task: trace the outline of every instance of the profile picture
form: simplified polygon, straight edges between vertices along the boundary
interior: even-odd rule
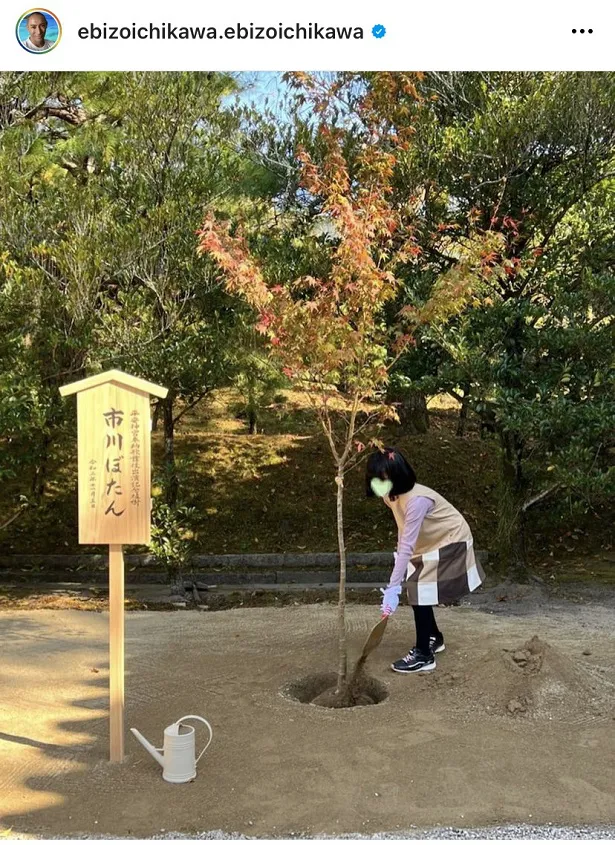
[[[61,39],[62,31],[59,19],[49,10],[36,8],[28,11],[21,16],[16,26],[16,36],[21,46],[30,53],[47,53],[54,49]]]

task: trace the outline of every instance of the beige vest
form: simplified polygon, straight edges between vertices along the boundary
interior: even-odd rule
[[[469,526],[459,511],[455,508],[443,497],[432,489],[420,484],[416,484],[410,492],[399,496],[396,500],[389,502],[398,527],[398,541],[403,531],[405,518],[405,510],[409,499],[418,496],[422,496],[432,499],[435,503],[433,508],[426,516],[420,529],[414,554],[419,555],[456,542],[472,541],[472,535]]]

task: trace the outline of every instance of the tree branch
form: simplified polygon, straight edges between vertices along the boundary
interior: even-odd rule
[[[6,521],[0,525],[0,532],[6,528],[27,510],[29,504],[22,504],[17,512]]]
[[[561,486],[558,482],[546,490],[538,494],[527,501],[521,506],[521,511],[524,513],[536,504],[544,499],[550,495],[558,489]]]
[[[177,416],[173,420],[173,425],[177,424],[182,417],[204,399],[210,392],[209,388],[208,390],[199,395],[196,399],[183,408]]]

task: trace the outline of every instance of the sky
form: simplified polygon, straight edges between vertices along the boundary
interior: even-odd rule
[[[258,110],[262,110],[266,104],[273,113],[282,116],[283,112],[281,101],[284,95],[289,89],[282,79],[283,72],[243,72],[237,75],[244,89],[239,96],[239,103],[246,105],[254,104]],[[234,101],[236,97],[232,96],[228,101]]]

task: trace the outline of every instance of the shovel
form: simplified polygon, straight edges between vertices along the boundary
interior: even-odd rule
[[[381,618],[372,629],[365,642],[362,653],[357,663],[357,667],[363,664],[370,653],[378,647],[384,635],[389,617],[389,615],[383,615]]]
[[[382,640],[386,629],[389,616],[385,614],[373,627],[366,640],[361,654],[343,692],[344,699],[348,700],[352,697],[356,683],[360,676],[364,665],[369,654],[376,649]]]

